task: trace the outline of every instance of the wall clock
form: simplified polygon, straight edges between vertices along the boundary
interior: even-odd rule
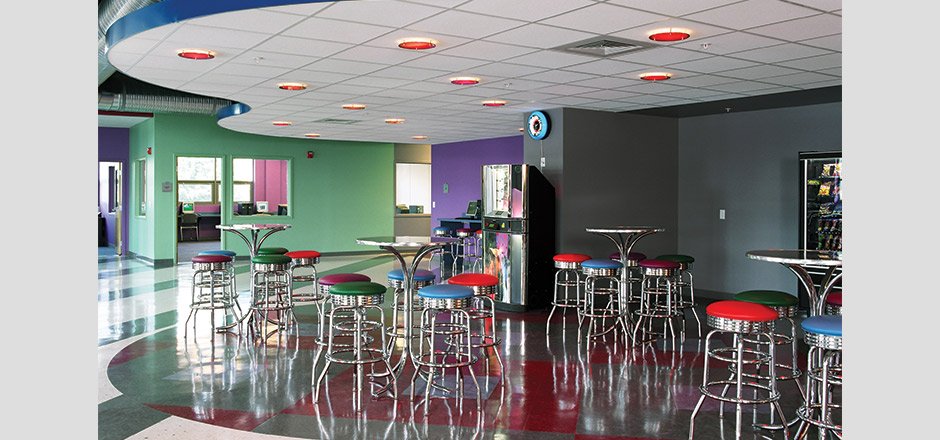
[[[531,138],[535,140],[541,140],[548,136],[550,125],[548,117],[543,111],[535,111],[530,113],[527,119],[527,124],[526,131]]]

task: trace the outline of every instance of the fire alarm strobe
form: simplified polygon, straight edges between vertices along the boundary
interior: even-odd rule
[[[534,111],[527,117],[527,132],[530,137],[535,140],[539,140],[543,139],[548,135],[549,129],[549,120],[546,114],[541,111]]]

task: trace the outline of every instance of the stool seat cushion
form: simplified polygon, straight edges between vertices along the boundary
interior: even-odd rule
[[[496,286],[498,283],[498,277],[489,274],[477,273],[464,273],[449,278],[447,283],[452,284],[466,286]]]
[[[318,258],[322,255],[320,252],[313,250],[300,250],[296,251],[291,251],[284,254],[292,259],[311,258]]]
[[[334,284],[329,289],[330,294],[335,295],[346,295],[353,296],[382,294],[386,292],[387,287],[381,284],[375,283],[368,281],[353,281]]]
[[[692,263],[695,261],[693,257],[688,255],[676,254],[667,254],[665,255],[661,255],[655,258],[661,260],[671,261],[679,263]]]
[[[252,263],[259,264],[287,264],[291,262],[291,258],[285,255],[275,254],[267,254],[265,255],[260,255],[256,256],[251,259]]]
[[[474,295],[472,288],[465,286],[450,284],[437,284],[439,285],[434,285],[423,287],[418,290],[418,296],[423,298],[440,299],[458,299],[469,298]]]
[[[613,260],[607,259],[592,259],[581,262],[582,268],[601,269],[618,269],[623,266],[621,262]]]
[[[475,231],[475,234],[478,235],[482,236],[483,232],[483,230],[481,229],[479,229]]]
[[[417,269],[413,275],[414,281],[433,281],[436,277],[435,273],[431,271],[423,269]],[[404,281],[404,275],[402,269],[395,269],[388,272],[387,276],[389,280]]]
[[[833,336],[842,336],[842,316],[832,315],[824,315],[822,316],[815,316],[809,317],[802,321],[801,325],[804,331],[811,333]]]
[[[558,254],[553,257],[553,260],[557,262],[578,263],[591,259],[590,255],[575,253],[564,253],[562,254]]]
[[[837,306],[842,306],[842,291],[836,292],[831,292],[827,295],[826,299],[826,303]]]
[[[192,263],[217,263],[230,262],[232,261],[232,257],[225,255],[197,255],[192,258]]]
[[[680,263],[673,261],[657,259],[644,259],[639,262],[638,265],[644,268],[667,269],[676,269],[680,268]]]
[[[371,281],[371,278],[365,275],[356,273],[343,273],[339,274],[332,274],[319,277],[318,282],[321,285],[333,285],[346,282],[362,282]]]
[[[258,255],[270,255],[272,254],[283,255],[287,253],[288,249],[281,247],[263,247],[258,249]]]
[[[763,322],[776,320],[779,316],[778,312],[766,305],[736,300],[723,300],[711,303],[706,308],[706,313],[713,317],[752,322]]]
[[[629,252],[628,255],[628,260],[633,261],[639,261],[643,260],[647,258],[645,254],[637,252]],[[620,260],[620,252],[615,252],[610,254],[609,258],[615,260]]]
[[[798,305],[798,298],[785,292],[770,290],[750,290],[741,292],[735,295],[734,299],[737,300],[766,305],[773,307],[789,307]]]
[[[233,258],[236,256],[236,252],[228,250],[208,250],[206,251],[202,251],[197,255],[221,255],[228,256]]]

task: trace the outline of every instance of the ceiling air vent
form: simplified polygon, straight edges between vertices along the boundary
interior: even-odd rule
[[[561,46],[554,48],[553,50],[576,53],[600,57],[607,57],[631,53],[657,46],[654,44],[649,44],[642,42],[605,36],[600,36]]]
[[[347,125],[357,123],[362,121],[358,120],[340,119],[332,118],[327,118],[313,121],[315,123],[336,124]]]

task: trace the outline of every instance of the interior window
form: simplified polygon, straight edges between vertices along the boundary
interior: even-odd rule
[[[396,163],[396,213],[408,213],[412,214],[421,213],[430,213],[431,199],[431,165],[419,163]]]
[[[289,170],[289,160],[265,159],[233,158],[233,175],[232,190],[234,206],[232,211],[236,215],[288,215],[288,195],[287,186]]]

